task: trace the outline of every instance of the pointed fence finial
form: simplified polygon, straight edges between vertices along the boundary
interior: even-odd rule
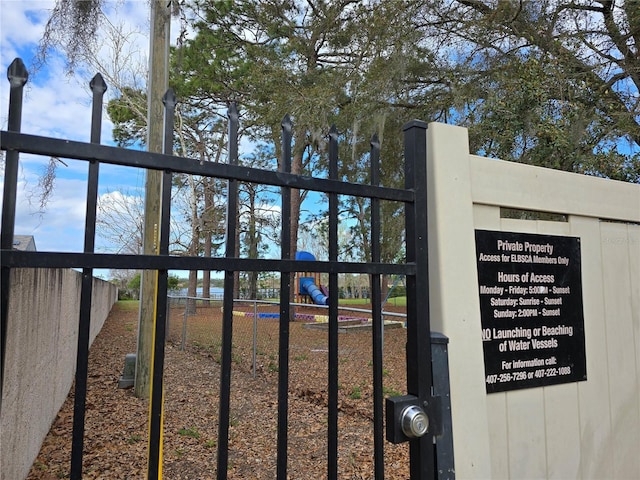
[[[281,143],[282,147],[281,152],[281,156],[279,164],[279,168],[281,172],[287,173],[291,173],[292,157],[292,121],[290,116],[287,113],[283,118],[281,125],[282,130],[281,133]],[[289,191],[288,195],[290,195]]]
[[[89,84],[89,85],[91,89],[94,93],[102,93],[106,92],[107,88],[107,85],[102,76],[100,73],[97,73],[92,79]]]
[[[338,137],[339,133],[337,127],[333,124],[330,129],[328,134],[329,140],[329,179],[338,179]]]
[[[9,81],[12,88],[19,87],[23,86],[27,82],[28,78],[28,72],[21,58],[17,57],[19,58],[15,58],[8,68],[7,73],[7,77]]]
[[[89,83],[91,89],[93,94],[91,130],[90,139],[91,137],[91,143],[99,144],[101,135],[102,121],[103,96],[107,89],[106,83],[100,73],[97,73]]]
[[[238,150],[238,139],[239,119],[239,115],[236,103],[231,101],[227,113],[229,119],[228,132],[228,163],[232,165],[238,165],[239,161]]]
[[[286,130],[287,132],[291,132],[292,128],[292,120],[289,114],[285,114],[285,115],[282,120],[281,124],[282,128]]]
[[[377,186],[380,184],[380,142],[377,133],[373,133],[370,143],[370,174],[371,184]]]
[[[227,114],[229,119],[234,122],[239,122],[239,114],[236,102],[231,102],[228,109]]]
[[[173,155],[173,132],[175,120],[175,107],[177,102],[175,93],[173,89],[169,88],[165,93],[162,99],[165,108],[164,123],[163,148],[163,153],[169,155]]]
[[[169,88],[164,95],[162,99],[163,103],[167,109],[168,108],[173,109],[175,106],[177,102],[177,98],[175,94],[175,92],[173,88]]]
[[[374,133],[371,138],[370,143],[370,145],[371,147],[379,150],[380,148],[380,142],[377,133]]]

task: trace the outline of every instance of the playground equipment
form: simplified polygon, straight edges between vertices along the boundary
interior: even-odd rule
[[[322,305],[328,305],[328,296],[324,294],[320,288],[315,284],[312,278],[304,277],[300,279],[300,290],[307,293],[312,299],[315,304]]]
[[[302,303],[306,303],[310,300],[317,305],[328,305],[328,291],[320,283],[320,274],[317,272],[310,273],[298,273],[297,275],[298,287],[296,291],[296,301]],[[296,252],[296,260],[312,261],[316,260],[315,256],[309,252],[304,251]]]

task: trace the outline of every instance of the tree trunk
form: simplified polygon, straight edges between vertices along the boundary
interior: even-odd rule
[[[384,302],[389,292],[389,285],[388,287],[389,276],[387,275],[382,275],[381,278],[381,301]]]
[[[185,303],[186,315],[195,315],[196,311],[196,301],[193,297],[197,297],[197,271],[190,271],[189,276],[187,294],[188,297]]]

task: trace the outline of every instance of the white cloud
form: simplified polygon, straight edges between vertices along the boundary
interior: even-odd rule
[[[52,0],[2,0],[0,4],[0,31],[1,57],[3,65],[10,63],[18,54],[18,50],[22,50],[26,47],[35,46],[41,38],[45,23],[51,10],[56,3]]]
[[[76,78],[68,78],[64,77],[51,78],[47,86],[33,86],[27,89],[25,96],[25,101],[23,109],[23,132],[69,139],[73,140],[88,141],[90,137],[90,131],[91,109],[88,88],[83,89]]]
[[[28,179],[23,176],[18,186],[18,199],[16,207],[16,216],[15,233],[34,236],[38,250],[47,251],[82,252],[84,243],[85,205],[86,182],[79,180],[57,179],[56,188],[48,202],[46,212],[42,215],[39,211],[37,192],[33,192],[37,185],[37,181],[33,184],[33,176]]]

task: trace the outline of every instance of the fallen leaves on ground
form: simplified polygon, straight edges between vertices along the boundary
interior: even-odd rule
[[[83,479],[141,479],[146,477],[148,405],[146,401],[136,398],[131,389],[118,389],[126,353],[135,352],[137,311],[116,304],[90,351],[83,463]],[[198,327],[212,335],[211,322],[219,322],[219,315],[212,310],[203,314],[204,327],[197,324],[199,318],[190,319],[190,341],[186,350],[180,351],[180,341],[169,341],[166,346],[163,461],[163,479],[216,479],[220,366],[216,360],[215,341],[192,340]],[[278,408],[277,321],[261,322],[262,340],[254,378],[251,357],[242,347],[243,339],[251,337],[251,323],[234,322],[234,363],[232,375],[228,479],[272,479],[276,477]],[[298,322],[291,324],[287,473],[290,480],[324,479],[327,471],[327,332],[306,329]],[[371,336],[369,332],[340,334],[339,378],[338,469],[340,479],[370,479],[374,477],[371,366]],[[53,423],[27,478],[44,480],[68,478],[73,420],[73,389]],[[404,384],[406,330],[385,330],[384,389],[394,392]],[[407,446],[385,443],[385,479],[409,478]]]

